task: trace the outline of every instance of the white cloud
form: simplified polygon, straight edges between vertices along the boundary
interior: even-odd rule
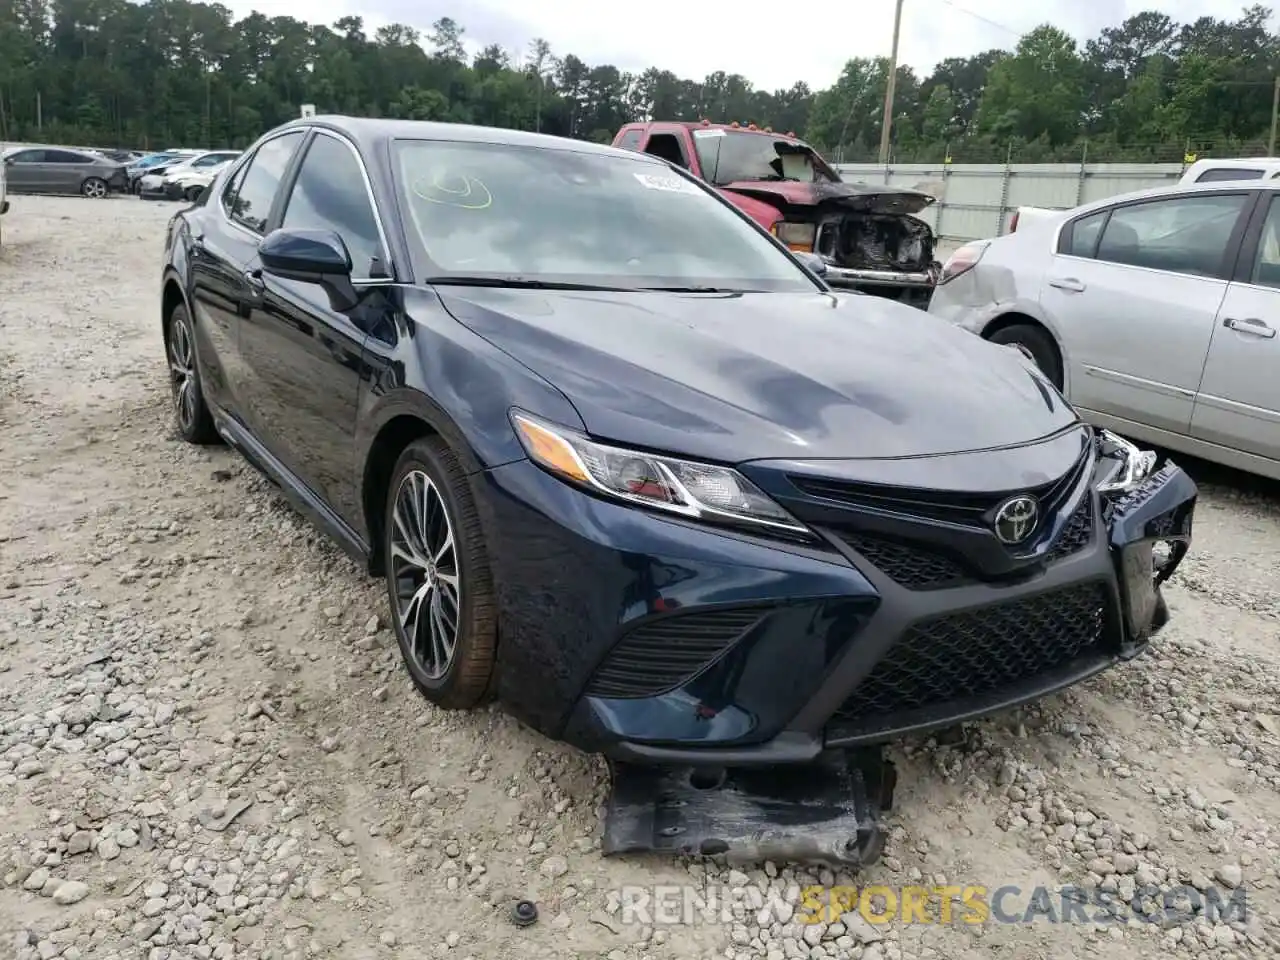
[[[589,64],[610,63],[630,71],[654,65],[690,79],[718,70],[742,74],[758,86],[773,89],[804,80],[817,89],[832,84],[847,58],[887,55],[891,44],[893,0],[876,0],[816,5],[809,10],[762,4],[692,4],[684,0],[655,0],[608,7],[599,0],[543,0],[535,5],[513,0],[472,0],[467,4],[440,0],[234,0],[228,5],[240,17],[251,10],[327,23],[349,14],[363,16],[369,31],[387,22],[404,22],[427,33],[433,21],[446,15],[463,25],[473,45],[495,43],[522,53],[533,36],[546,37],[556,54],[574,53]],[[942,58],[975,54],[993,47],[1011,47],[1022,32],[1049,21],[1083,39],[1142,10],[1158,8],[1179,21],[1206,15],[1235,19],[1245,0],[1043,0],[1039,3],[1011,4],[1004,0],[905,0],[899,59],[925,73]]]

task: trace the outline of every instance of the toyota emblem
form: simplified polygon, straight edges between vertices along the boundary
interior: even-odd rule
[[[994,531],[998,539],[1004,544],[1011,545],[1019,544],[1028,538],[1036,528],[1039,510],[1037,501],[1032,496],[1020,495],[1008,499],[997,508],[994,519]]]

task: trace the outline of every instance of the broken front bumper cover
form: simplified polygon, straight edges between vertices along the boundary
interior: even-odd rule
[[[731,859],[807,861],[858,869],[877,861],[883,846],[882,814],[892,807],[896,773],[881,751],[885,730],[850,730],[828,725],[825,739],[788,731],[751,751],[666,749],[659,745],[615,745],[611,758],[612,787],[606,806],[603,854],[656,852],[679,855],[724,855]],[[1157,468],[1157,457],[1104,430],[1096,438],[1097,463],[1091,479],[1106,536],[1095,547],[1110,559],[1124,640],[1114,654],[1097,658],[1001,699],[975,704],[948,717],[922,716],[919,729],[949,725],[1044,695],[1138,654],[1169,617],[1159,590],[1187,553],[1197,490],[1192,480],[1170,461]]]

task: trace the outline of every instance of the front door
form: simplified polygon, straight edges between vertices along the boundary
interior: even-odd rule
[[[364,294],[355,308],[336,310],[321,285],[279,278],[262,271],[263,295],[243,327],[241,350],[254,385],[256,414],[261,425],[260,438],[291,473],[356,530],[363,518],[355,477],[354,438],[363,345],[368,332],[385,322],[390,302],[377,287],[387,281],[385,254],[372,197],[366,187],[362,163],[354,148],[334,135],[318,131],[307,147],[278,223],[283,228],[331,230],[342,238],[352,258],[352,281]]]
[[[1264,193],[1265,210],[1258,230],[1251,230],[1242,250],[1248,261],[1238,279],[1229,284],[1215,324],[1190,430],[1195,438],[1273,460],[1280,460],[1280,197]]]
[[[1226,292],[1226,276],[1252,194],[1244,192],[1178,197],[1118,205],[1073,222],[1051,260],[1039,299],[1067,347],[1069,398],[1074,406],[1181,434],[1187,433],[1217,314]]]
[[[45,150],[40,149],[30,149],[16,152],[6,159],[6,177],[7,189],[14,192],[29,193],[41,193],[48,189],[48,178],[44,161]]]

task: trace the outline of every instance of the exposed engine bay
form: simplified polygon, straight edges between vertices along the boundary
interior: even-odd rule
[[[926,271],[934,259],[934,239],[931,230],[925,222],[911,216],[858,214],[827,222],[819,231],[816,252],[833,265],[854,269],[889,270],[908,272]]]

